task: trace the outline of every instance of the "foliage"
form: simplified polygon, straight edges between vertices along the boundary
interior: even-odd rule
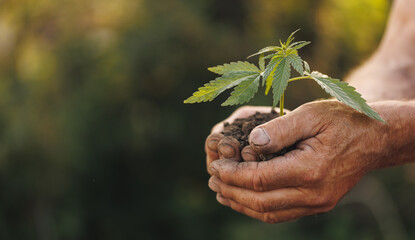
[[[382,239],[382,233],[369,208],[358,201],[369,196],[355,199],[358,203],[345,205],[332,212],[286,224],[266,225],[236,213],[216,203],[215,196],[206,186],[208,176],[200,147],[213,124],[229,115],[234,107],[217,109],[216,104],[185,105],[180,103],[184,97],[211,77],[209,71],[201,71],[207,64],[223,63],[233,55],[232,62],[244,58],[243,53],[254,51],[274,36],[289,35],[289,30],[304,26],[297,38],[312,40],[314,44],[300,50],[303,58],[328,75],[342,76],[364,59],[376,48],[384,26],[371,21],[376,6],[367,2],[390,2],[386,0],[351,0],[357,7],[345,12],[330,5],[343,0],[242,1],[140,0],[61,1],[51,0],[32,1],[20,0],[3,0],[0,4],[0,209],[0,239],[61,239],[65,240],[92,239],[108,240],[117,239],[227,239]],[[386,171],[387,189],[398,202],[394,205],[408,230],[415,229],[414,206],[415,192],[405,173],[398,169]],[[288,108],[295,108],[304,102],[325,96],[325,92],[310,80],[286,90]],[[260,105],[271,101],[272,94],[258,94],[250,103]],[[364,36],[357,38],[353,32],[362,32]],[[332,14],[342,21],[333,21]],[[331,23],[333,28],[321,27]],[[353,47],[364,42],[362,48]],[[409,239],[415,239],[413,230]],[[394,220],[387,215],[388,223]],[[382,20],[386,21],[387,9]]]
[[[295,34],[298,30],[291,34],[285,42],[280,41],[280,46],[271,46],[263,48],[256,53],[247,58],[259,55],[259,68],[248,62],[234,62],[220,66],[207,68],[212,72],[222,75],[206,84],[202,87],[190,97],[183,102],[186,103],[197,103],[211,101],[226,90],[235,87],[231,95],[221,106],[225,106],[241,104],[250,101],[258,91],[259,83],[262,78],[262,85],[266,85],[265,95],[272,87],[273,91],[273,108],[280,102],[280,108],[283,109],[283,104],[284,94],[289,82],[304,79],[313,79],[329,94],[345,104],[374,119],[384,122],[384,120],[372,109],[355,89],[344,82],[334,79],[316,71],[311,72],[308,63],[302,60],[297,51],[310,43],[305,41],[293,42]],[[295,70],[302,77],[291,78],[291,68]],[[265,59],[270,59],[269,63],[265,66]]]

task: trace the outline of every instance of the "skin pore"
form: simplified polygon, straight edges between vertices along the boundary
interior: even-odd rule
[[[415,160],[415,101],[410,99],[415,99],[415,33],[415,0],[395,0],[386,33],[378,50],[367,62],[352,73],[346,80],[370,101],[370,106],[375,109],[389,124],[384,124],[369,118],[334,100],[317,101],[305,104],[286,115],[256,127],[251,134],[249,146],[239,152],[239,143],[230,137],[224,138],[220,133],[223,124],[218,124],[212,129],[212,133],[206,140],[205,149],[207,157],[207,168],[210,175],[209,187],[216,192],[218,202],[246,215],[271,223],[293,220],[305,216],[328,211],[334,208],[339,200],[369,171],[405,164]],[[257,155],[275,152],[297,142],[297,149],[265,162],[256,162]],[[268,112],[270,107],[246,107],[240,108],[224,121],[231,121],[238,117],[245,117],[257,111]]]

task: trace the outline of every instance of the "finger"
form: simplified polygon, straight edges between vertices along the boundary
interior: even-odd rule
[[[237,162],[226,159],[221,159],[213,162],[210,166],[209,171],[223,182],[229,185],[237,186],[242,188],[246,188],[257,192],[273,190],[278,188],[293,187],[301,186],[308,183],[310,176],[312,177],[314,173],[313,169],[310,169],[309,164],[305,164],[303,158],[305,156],[309,157],[309,161],[315,161],[310,154],[302,153],[307,151],[295,150],[286,155],[275,158],[269,161],[257,162]]]
[[[275,153],[300,141],[315,136],[320,131],[322,122],[315,116],[313,108],[303,105],[303,106],[284,116],[272,120],[257,127],[251,132],[249,140],[250,144],[256,151],[264,154]]]
[[[216,133],[208,136],[205,143],[205,151],[207,156],[206,158],[206,162],[208,171],[209,173],[209,167],[211,163],[212,162],[218,159],[219,159],[218,146],[218,145],[220,141],[224,137],[222,134]]]
[[[248,162],[254,162],[258,160],[258,157],[256,152],[251,146],[247,146],[243,148],[241,152],[241,156],[243,160],[243,161]]]
[[[224,137],[218,144],[218,148],[217,146],[219,157],[220,159],[224,159],[224,158],[235,161],[240,161],[241,159],[240,149],[240,145],[239,141],[232,137],[226,136],[228,137]]]
[[[302,217],[316,214],[324,211],[319,209],[307,208],[298,208],[288,209],[270,212],[263,213],[255,211],[240,204],[232,200],[221,197],[217,197],[218,202],[226,206],[230,207],[234,210],[241,213],[251,217],[270,224],[275,223],[291,221]]]
[[[317,202],[318,201],[312,201],[312,194],[308,194],[305,190],[300,191],[299,189],[293,188],[286,188],[265,192],[257,192],[247,189],[240,188],[225,184],[216,177],[212,176],[209,181],[209,186],[213,191],[221,194],[224,198],[232,200],[242,205],[255,211],[264,213],[284,209],[288,209],[300,207],[315,207]]]
[[[229,206],[229,200],[225,198],[222,194],[218,193],[217,193],[216,197],[217,201],[223,205],[228,206]]]

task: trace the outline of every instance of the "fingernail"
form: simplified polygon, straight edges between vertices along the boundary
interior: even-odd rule
[[[234,148],[230,145],[225,143],[221,143],[223,144],[220,144],[219,149],[220,153],[224,156],[223,157],[227,158],[231,158],[235,156],[235,152]]]
[[[209,167],[211,168],[209,169],[211,174],[217,176],[219,176],[219,173],[217,169],[213,167]]]
[[[245,152],[241,154],[243,155],[242,156],[245,162],[252,162],[257,161],[257,157],[256,155],[249,152]]]
[[[254,145],[258,146],[262,146],[267,145],[270,141],[270,139],[268,135],[264,129],[262,128],[255,128],[251,133],[249,138],[251,143]]]
[[[217,152],[217,150],[218,140],[209,140],[207,143],[208,148],[213,151],[216,152]]]
[[[220,187],[215,183],[211,180],[209,182],[209,186],[211,189],[212,190],[215,192],[220,192]]]

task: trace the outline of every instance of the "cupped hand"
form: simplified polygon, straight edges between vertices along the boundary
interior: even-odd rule
[[[257,159],[257,155],[249,145],[240,151],[239,143],[235,138],[229,137],[224,137],[221,133],[223,130],[223,125],[225,122],[232,123],[235,119],[248,117],[258,112],[262,112],[267,113],[271,112],[271,107],[244,106],[237,109],[230,117],[219,123],[215,125],[212,129],[211,134],[207,138],[205,142],[205,151],[207,156],[206,160],[208,172],[211,163],[216,160],[225,158],[236,161],[254,161]],[[289,112],[288,110],[284,110],[285,112]]]
[[[257,153],[267,154],[275,152],[295,144],[295,150],[288,152],[283,156],[262,162],[239,162],[234,159],[225,159],[228,152],[214,154],[208,147],[208,159],[209,173],[213,175],[209,181],[209,187],[217,193],[217,200],[222,204],[244,214],[268,223],[287,221],[331,210],[337,203],[365,174],[376,166],[376,162],[384,156],[384,150],[387,146],[388,125],[371,119],[364,115],[337,101],[320,101],[306,104],[286,115],[273,120],[257,127],[251,132],[250,139],[251,148]],[[216,134],[218,141],[225,141]],[[249,109],[246,110],[237,114],[247,113]],[[214,161],[217,157],[222,159]],[[215,139],[214,135],[209,139]]]

